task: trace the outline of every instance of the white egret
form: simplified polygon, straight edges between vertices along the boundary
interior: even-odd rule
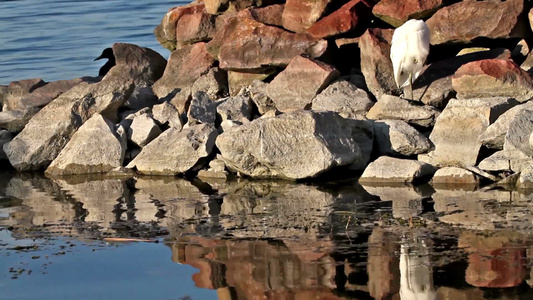
[[[425,22],[421,20],[409,20],[395,30],[393,34],[391,45],[391,53],[390,55],[393,66],[395,82],[400,89],[408,85],[411,85],[411,100],[413,96],[412,82],[419,76],[427,57],[429,53],[430,31]]]

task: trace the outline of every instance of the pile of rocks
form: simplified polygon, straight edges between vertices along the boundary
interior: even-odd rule
[[[171,52],[168,61],[152,50],[129,44],[113,44],[116,64],[104,78],[86,78],[48,83],[36,79],[13,82],[8,86],[1,86],[0,141],[5,152],[0,154],[17,170],[42,170],[51,175],[102,173],[114,175],[135,171],[142,174],[173,175],[188,173],[203,176],[227,177],[229,173],[256,178],[306,179],[316,177],[333,170],[363,170],[361,182],[414,182],[432,179],[436,183],[477,183],[481,178],[515,184],[521,187],[533,186],[533,107],[529,101],[533,98],[533,54],[531,50],[533,14],[529,1],[359,0],[284,1],[272,0],[203,0],[170,9],[154,32],[159,42]],[[431,49],[428,65],[414,84],[414,100],[406,100],[395,83],[390,58],[390,42],[394,28],[413,18],[425,19],[431,31]]]

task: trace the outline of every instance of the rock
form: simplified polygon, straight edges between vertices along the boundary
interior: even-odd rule
[[[61,80],[48,83],[41,87],[34,89],[31,93],[23,95],[20,98],[19,103],[20,104],[9,108],[16,109],[20,109],[25,110],[29,108],[38,107],[42,107],[49,103],[63,93],[69,90],[73,87],[85,81],[87,81],[82,78],[75,78],[77,79],[65,80]]]
[[[509,128],[510,124],[516,117],[519,112],[526,109],[533,110],[533,102],[526,102],[526,103],[513,107],[504,113],[492,124],[481,134],[479,138],[482,144],[488,148],[502,150],[503,148],[505,137]]]
[[[23,129],[29,121],[41,108],[35,107],[21,111],[19,110],[14,110],[0,111],[0,127],[9,131],[13,133],[17,133],[23,130]]]
[[[409,183],[421,181],[430,176],[435,172],[435,168],[430,165],[420,161],[396,158],[386,156],[382,156],[377,159],[368,165],[359,179],[359,182],[363,183],[394,182],[400,182]]]
[[[371,120],[357,120],[349,119],[353,128],[353,137],[357,142],[361,151],[362,159],[357,161],[350,165],[351,170],[364,170],[370,161],[373,153],[374,137],[374,127]]]
[[[520,40],[512,51],[511,54],[512,59],[518,64],[519,64],[525,60],[527,56],[531,51],[531,49],[524,38],[523,40]]]
[[[217,104],[215,101],[211,100],[207,94],[203,92],[197,92],[192,98],[188,113],[187,115],[188,119],[188,124],[191,125],[202,123],[205,124],[215,125]]]
[[[163,102],[162,104],[154,105],[152,109],[153,118],[157,121],[160,125],[165,126],[173,127],[178,129],[178,131],[182,129],[183,123],[179,112],[173,105],[168,102]]]
[[[517,113],[514,119],[510,122],[508,131],[505,136],[503,148],[504,153],[510,158],[511,164],[511,169],[515,172],[519,172],[530,166],[533,159],[533,147],[530,146],[529,142],[530,136],[533,132],[533,110],[526,109]]]
[[[128,100],[127,99],[123,106],[130,110],[139,110],[146,107],[150,107],[157,103],[158,98],[154,94],[152,88],[148,86],[136,86]]]
[[[244,125],[231,128],[220,135],[216,142],[226,166],[231,170],[256,178],[276,178],[298,179],[315,177],[334,167],[349,165],[363,159],[359,145],[360,141],[353,136],[358,133],[352,121],[344,119],[334,112],[318,112],[298,110],[273,117],[263,117]]]
[[[251,18],[259,22],[267,25],[271,25],[279,27],[282,27],[282,15],[284,10],[285,4],[276,4],[263,7],[254,7],[243,10],[239,12],[239,16],[243,16]]]
[[[210,69],[208,73],[202,76],[195,81],[191,88],[191,94],[193,95],[197,92],[204,92],[208,94],[212,99],[217,99],[229,96],[228,95],[228,76],[226,71],[220,69],[215,67],[215,68]]]
[[[216,61],[207,52],[205,47],[206,43],[200,42],[193,45],[182,48],[172,52],[169,59],[163,75],[153,86],[154,93],[160,98],[164,97],[173,91],[178,88],[183,88],[191,85],[199,78],[203,75],[208,73]]]
[[[284,1],[272,0],[204,0],[206,8],[208,13],[214,14],[225,11],[240,11],[249,7],[258,6],[266,6],[272,4],[278,3]]]
[[[104,78],[117,77],[123,78],[126,80],[133,80],[136,85],[151,85],[159,79],[163,75],[167,62],[159,53],[149,48],[140,47],[136,45],[124,43],[115,43],[112,47],[116,61],[116,65],[111,68]]]
[[[510,60],[491,59],[467,63],[458,69],[452,79],[452,87],[458,92],[457,97],[461,99],[483,97],[512,97],[521,102],[524,102],[533,99],[533,78],[516,64]]]
[[[198,173],[198,177],[203,178],[201,177],[214,178],[221,178],[226,179],[228,175],[228,173],[225,169],[225,164],[221,157],[217,155],[217,158],[211,161],[207,170],[200,170]]]
[[[191,92],[191,88],[183,88],[173,95],[172,94],[168,95],[173,97],[165,97],[164,99],[170,98],[169,102],[177,109],[181,116],[185,119],[189,108],[191,99],[192,97]]]
[[[443,6],[443,0],[432,0],[428,1],[424,0],[409,0],[400,2],[393,0],[383,0],[376,4],[372,11],[373,14],[378,18],[386,22],[395,27],[399,27],[409,19],[425,19],[430,16]]]
[[[318,111],[337,111],[343,118],[362,119],[368,111],[374,104],[368,95],[364,90],[358,88],[353,84],[348,81],[340,80],[331,84],[313,99],[312,104],[312,109]]]
[[[426,22],[431,31],[431,44],[435,45],[449,43],[469,43],[474,39],[480,37],[495,38],[526,37],[527,33],[524,20],[520,17],[524,10],[524,0],[510,0],[505,2],[491,1],[465,1],[444,7],[438,11]],[[451,23],[449,20],[455,20]]]
[[[150,114],[144,113],[135,116],[132,122],[127,131],[127,136],[130,141],[142,148],[148,144],[154,139],[158,137],[162,132]]]
[[[305,34],[294,34],[273,26],[269,26],[248,18],[242,17],[236,17],[228,20],[224,27],[218,31],[214,39],[207,44],[207,51],[219,60],[221,69],[244,71],[261,69],[267,66],[280,67],[285,67],[296,55],[305,55],[311,58],[319,57],[327,50],[327,41],[323,40],[318,40]]]
[[[351,0],[345,4],[339,9],[317,21],[316,23],[307,30],[307,33],[316,38],[327,38],[339,35],[348,32],[358,30],[364,28],[370,22],[371,10],[373,5],[373,1],[359,0]]]
[[[164,47],[171,51],[176,50],[176,29],[179,19],[185,15],[204,11],[206,8],[203,2],[197,1],[193,1],[192,3],[182,6],[171,8],[163,18],[160,25],[155,28],[154,33],[159,43]]]
[[[4,145],[9,142],[13,139],[13,137],[12,133],[6,130],[1,129],[0,132],[0,160],[6,160],[7,158],[7,156],[4,151],[3,148]]]
[[[122,164],[127,146],[121,142],[114,130],[114,126],[110,121],[105,119],[99,114],[95,114],[80,127],[61,151],[46,170],[46,174],[57,175],[88,174],[91,173],[105,173],[123,165]]]
[[[13,167],[20,171],[35,170],[47,167],[57,156],[78,128],[95,113],[100,113],[107,117],[112,118],[116,111],[130,95],[134,88],[132,81],[104,80],[96,84],[82,83],[64,93],[42,109],[31,119],[23,130],[9,143],[4,145],[4,149]]]
[[[338,71],[331,66],[324,63],[306,58],[301,56],[296,56],[289,64],[286,69],[276,76],[268,86],[266,90],[268,96],[272,99],[278,110],[282,112],[299,109],[304,109],[310,106],[314,97],[319,93],[332,81],[340,75]]]
[[[478,165],[480,169],[487,171],[511,171],[511,158],[503,151],[499,151],[481,161]],[[533,158],[532,161],[533,163]]]
[[[262,81],[266,79],[270,76],[277,72],[275,68],[265,68],[253,73],[248,72],[228,71],[228,78],[229,92],[231,96],[235,96],[240,92],[242,88],[249,86],[253,81],[257,80]]]
[[[217,135],[217,131],[212,125],[204,124],[199,124],[184,129],[180,131],[175,128],[171,128],[162,133],[161,135],[143,148],[141,152],[127,166],[127,168],[136,168],[139,173],[151,175],[168,175],[172,176],[190,171],[196,171],[202,167],[206,158],[211,154]],[[165,148],[165,152],[160,150]]]
[[[408,219],[420,215],[423,211],[423,199],[429,195],[425,195],[412,186],[403,184],[399,185],[377,185],[363,184],[363,187],[368,193],[378,197],[382,201],[392,201],[392,213],[394,218],[401,218]]]
[[[440,113],[437,109],[429,106],[421,106],[395,96],[387,95],[382,95],[366,115],[367,118],[377,120],[402,120],[408,123],[426,127],[434,126],[436,120]]]
[[[462,167],[475,166],[481,146],[479,138],[486,128],[504,112],[518,103],[514,99],[502,97],[495,97],[493,98],[465,99],[465,100],[452,99],[437,119],[433,130],[430,135],[430,139],[436,149],[424,155],[419,155],[418,159],[436,166],[453,166]],[[468,128],[468,130],[458,130],[458,128]]]
[[[533,51],[531,51],[527,56],[523,63],[519,67],[530,74],[533,74]]]
[[[306,1],[292,0],[287,0],[285,6],[282,16],[282,25],[284,28],[294,32],[301,33],[305,32],[309,28],[324,14],[327,6],[331,0]]]
[[[401,156],[409,156],[427,152],[431,148],[431,144],[428,139],[414,128],[409,125],[405,122],[400,120],[383,120],[383,121],[374,121],[374,133],[378,148],[377,150],[380,155]]]
[[[20,103],[20,99],[24,96],[29,94],[35,90],[48,84],[40,78],[36,78],[34,79],[29,79],[11,82],[4,90],[5,90],[2,103],[2,110],[19,110],[24,107]]]
[[[258,110],[259,114],[263,115],[270,111],[276,111],[275,105],[271,98],[269,98],[267,94],[267,90],[268,84],[258,80],[254,80],[247,90],[247,91]]]
[[[176,31],[176,39],[177,43],[175,47],[180,48],[185,45],[192,44],[199,42],[206,42],[212,39],[215,33],[215,22],[216,16],[208,13],[202,10],[203,11],[197,11],[187,14],[185,14],[177,20]]]
[[[413,90],[413,96],[414,100],[420,101],[426,105],[430,105],[437,108],[444,108],[449,100],[457,95],[452,86],[452,76],[447,76],[437,79],[429,84],[419,88]]]
[[[470,171],[461,168],[453,167],[446,167],[440,169],[436,171],[432,179],[432,183],[436,185],[448,185],[467,184],[474,185],[478,183],[476,176]]]
[[[361,36],[359,44],[361,54],[361,70],[363,74],[370,92],[377,98],[383,94],[387,94],[398,95],[400,91],[395,82],[392,63],[390,57],[390,50],[393,30],[388,29],[370,28]]]
[[[237,95],[239,96],[230,97],[218,104],[216,110],[222,121],[229,120],[237,121],[241,121],[243,118],[249,120],[252,118],[252,102],[250,97],[246,95]]]

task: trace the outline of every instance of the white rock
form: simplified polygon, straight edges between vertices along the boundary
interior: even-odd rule
[[[393,182],[415,182],[430,176],[435,172],[435,168],[428,164],[419,161],[406,159],[394,158],[386,156],[382,156],[377,159],[368,165],[359,180],[362,183]]]
[[[409,156],[426,152],[431,148],[431,144],[427,138],[414,128],[403,121],[399,120],[383,120],[383,121],[374,121],[374,129],[375,139],[377,143],[378,151],[381,155],[391,155],[395,156],[400,155]]]

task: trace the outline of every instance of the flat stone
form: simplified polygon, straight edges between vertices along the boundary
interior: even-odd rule
[[[122,165],[126,149],[126,145],[120,141],[114,129],[114,124],[104,118],[99,114],[95,114],[80,127],[46,170],[46,174],[57,175],[88,174],[91,173],[106,173]]]
[[[273,100],[278,110],[283,112],[292,110],[308,108],[311,104],[314,97],[323,90],[326,86],[341,74],[333,67],[324,63],[297,55],[289,64],[286,69],[276,76],[268,86],[266,91],[268,96]]]
[[[370,20],[372,6],[374,5],[374,1],[360,0],[353,0],[349,1],[337,10],[319,20],[307,30],[307,33],[316,38],[327,38],[339,35],[347,32],[359,30],[366,27]]]
[[[478,183],[476,176],[470,171],[461,168],[453,167],[446,167],[437,170],[434,175],[432,179],[432,184],[443,185],[468,184],[473,185]]]
[[[387,95],[382,95],[366,115],[367,118],[377,120],[402,120],[408,123],[426,127],[434,126],[436,120],[440,113],[437,109],[429,106],[418,105],[395,96]]]
[[[502,97],[489,98],[469,99],[464,100],[452,99],[437,119],[433,130],[429,138],[436,148],[427,154],[419,155],[418,159],[436,166],[449,166],[464,167],[475,166],[481,145],[479,138],[489,125],[493,122],[503,113],[518,103],[514,99]],[[468,128],[468,130],[458,130],[458,128]]]
[[[377,150],[380,155],[399,156],[409,156],[424,153],[430,150],[431,144],[428,138],[427,138],[414,128],[403,121],[399,120],[374,121],[374,129],[375,139],[377,143]]]
[[[200,123],[213,125],[214,126],[216,118],[216,112],[217,103],[211,99],[206,93],[202,92],[197,92],[192,98],[191,102],[187,116],[189,125],[199,124]]]
[[[332,83],[312,100],[312,109],[318,111],[337,111],[343,118],[362,119],[374,104],[368,95],[367,92],[346,80],[340,80]]]
[[[531,110],[533,109],[533,102],[528,102],[515,106],[508,110],[504,113],[492,124],[483,132],[479,138],[483,145],[489,148],[494,149],[502,150],[504,145],[505,137],[509,129],[510,124],[515,118],[519,112],[526,109]]]
[[[171,51],[175,51],[177,42],[176,35],[176,29],[179,19],[185,15],[192,14],[205,11],[206,5],[200,1],[193,1],[192,3],[185,5],[171,8],[165,15],[162,19],[161,23],[155,28],[154,33],[158,41],[162,46]]]
[[[146,113],[137,115],[133,118],[132,122],[127,131],[127,136],[130,141],[142,148],[148,144],[154,139],[158,137],[162,132],[150,114]]]
[[[378,18],[395,27],[399,27],[409,19],[425,19],[430,16],[443,6],[443,0],[408,0],[406,1],[382,0],[373,8],[372,13]]]
[[[252,116],[252,101],[249,95],[239,95],[237,96],[231,97],[224,100],[217,105],[216,110],[222,121],[228,120],[239,121],[243,119],[251,120]]]
[[[256,80],[263,81],[276,72],[276,68],[265,68],[256,72],[248,72],[228,71],[228,78],[229,92],[231,96],[235,96],[240,92],[242,88],[248,87],[252,82]]]
[[[324,13],[328,4],[331,0],[306,1],[294,0],[287,0],[285,6],[282,16],[282,25],[284,28],[294,32],[300,33],[304,32],[314,24]]]
[[[406,159],[394,158],[386,156],[382,156],[369,164],[359,179],[359,182],[364,183],[377,183],[390,182],[388,183],[399,182],[410,183],[422,180],[434,174],[435,168],[430,165],[420,161]]]
[[[167,175],[171,176],[191,171],[197,170],[203,167],[206,158],[211,154],[217,135],[216,129],[211,125],[203,124],[199,124],[184,129],[180,131],[174,127],[167,130],[149,144],[144,147],[141,152],[127,166],[127,168],[136,168],[141,174],[158,175]],[[160,150],[165,148],[165,152]]]

